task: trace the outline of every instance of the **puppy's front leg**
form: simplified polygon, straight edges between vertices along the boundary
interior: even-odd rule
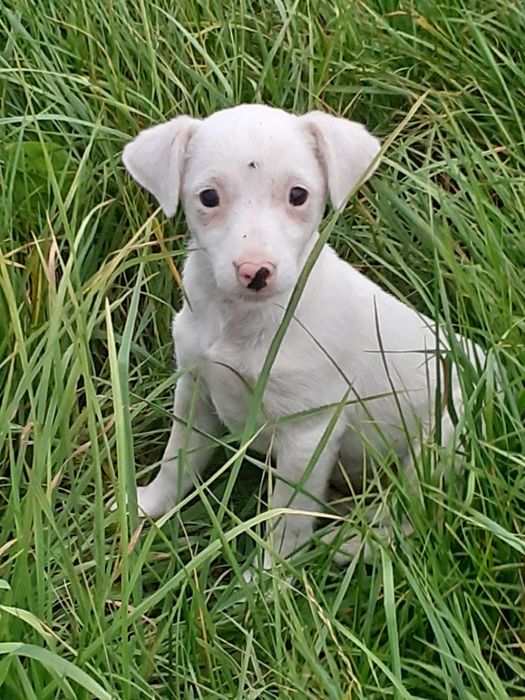
[[[322,440],[326,426],[324,422],[313,427],[302,424],[280,430],[277,440],[276,459],[277,478],[270,500],[270,506],[274,508],[287,507],[301,512],[281,516],[273,529],[273,544],[276,552],[284,558],[288,557],[297,549],[309,540],[312,535],[315,517],[309,513],[322,510],[322,503],[326,495],[330,474],[339,451],[339,431],[333,431],[322,451],[316,458],[315,463],[310,464],[311,460]],[[265,553],[264,569],[272,568],[271,556],[268,549]]]
[[[179,380],[176,387],[174,406],[175,421],[163,456],[159,473],[149,485],[137,488],[137,499],[140,514],[156,517],[168,512],[190,490],[208,462],[214,446],[209,436],[219,435],[220,424],[203,387],[188,373],[183,375]],[[185,459],[180,459],[181,453]]]

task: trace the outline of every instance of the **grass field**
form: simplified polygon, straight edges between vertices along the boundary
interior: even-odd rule
[[[525,698],[525,387],[525,147],[525,5],[519,0],[364,0],[281,0],[239,3],[129,0],[6,0],[0,9],[0,651],[0,699],[34,700],[53,698],[232,698],[363,699],[402,698],[485,700]],[[299,112],[319,107],[363,122],[388,145],[381,169],[334,223],[330,240],[341,254],[398,296],[482,345],[489,359],[479,374],[464,374],[465,426],[456,457],[434,445],[424,451],[421,468],[422,502],[410,512],[415,534],[377,545],[369,564],[359,558],[340,569],[326,546],[317,543],[294,564],[247,586],[240,573],[250,555],[263,548],[257,504],[260,460],[249,454],[234,484],[246,445],[225,437],[208,487],[160,526],[107,510],[108,499],[145,480],[158,463],[168,436],[174,383],[170,321],[181,300],[173,271],[181,268],[186,238],[183,217],[168,222],[123,171],[119,155],[125,141],[143,127],[181,113],[201,115],[243,101],[260,101]],[[462,458],[461,476],[447,481],[434,476]],[[358,511],[353,525],[368,532]]]

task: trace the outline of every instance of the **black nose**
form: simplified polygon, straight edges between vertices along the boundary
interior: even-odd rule
[[[247,286],[247,288],[256,291],[258,291],[266,286],[266,280],[270,274],[270,270],[263,266],[258,270],[250,282]]]

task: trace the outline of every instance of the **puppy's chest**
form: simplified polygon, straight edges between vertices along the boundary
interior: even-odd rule
[[[285,338],[272,365],[265,387],[258,419],[259,425],[342,399],[344,391],[340,385],[339,378],[332,365],[314,344],[302,338],[302,344],[293,329]],[[260,338],[248,342],[232,341],[228,338],[218,338],[206,351],[200,365],[200,371],[218,415],[223,422],[233,433],[243,428],[250,410],[253,392],[261,374],[273,335],[268,338]]]
[[[244,426],[250,407],[250,401],[267,353],[268,345],[264,344],[232,342],[219,337],[208,349],[205,353],[200,364],[200,373],[205,382],[216,410],[223,423],[232,431],[238,431]],[[268,395],[268,389],[265,393],[265,400]]]

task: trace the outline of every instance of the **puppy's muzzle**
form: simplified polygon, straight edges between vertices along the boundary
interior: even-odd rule
[[[262,289],[271,283],[276,273],[276,267],[271,263],[267,261],[263,262],[245,262],[236,266],[236,271],[239,282],[245,287],[256,292]]]

